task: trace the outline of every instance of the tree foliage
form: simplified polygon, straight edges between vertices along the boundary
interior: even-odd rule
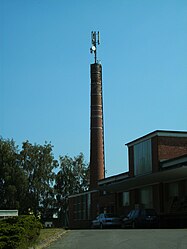
[[[81,152],[79,155],[73,158],[70,157],[66,155],[67,156],[60,156],[60,169],[56,177],[56,187],[59,191],[61,195],[66,197],[67,196],[74,194],[80,193],[87,190],[88,188],[88,166],[85,162],[84,160],[84,156]]]
[[[27,205],[26,209],[30,208],[36,215],[39,211],[43,210],[43,212],[52,205],[52,201],[54,198],[54,192],[52,187],[55,176],[54,169],[57,168],[58,164],[57,160],[55,160],[52,151],[52,145],[45,142],[44,146],[35,144],[33,145],[27,141],[23,143],[22,149],[20,153],[20,165],[26,176],[28,181],[27,190],[27,194],[26,201]]]
[[[27,141],[23,143],[22,149],[23,150],[19,151],[13,140],[3,140],[1,137],[0,142],[0,200],[1,198],[0,207],[2,209],[19,209],[19,213],[28,213],[28,209],[32,210],[36,214],[40,211],[45,212],[45,210],[53,205],[54,199],[54,192],[53,183],[55,176],[54,169],[58,166],[58,162],[54,158],[52,151],[52,145],[47,143],[43,145],[32,144]]]
[[[26,184],[27,180],[24,173],[19,166],[19,159],[18,148],[13,140],[4,140],[0,137],[0,200],[1,200],[0,204],[0,208],[3,209],[19,209],[24,199],[26,192],[25,193]]]
[[[89,182],[89,168],[84,159],[84,155],[81,153],[73,158],[68,156],[59,156],[59,162],[53,157],[53,146],[49,143],[45,142],[44,145],[32,144],[28,141],[23,142],[21,150],[19,150],[17,144],[12,140],[6,140],[0,137],[0,209],[18,209],[20,214],[27,214],[29,209],[35,214],[41,213],[42,217],[46,218],[49,217],[54,210],[59,210],[60,216],[67,210],[67,199],[69,195],[76,194],[88,190]],[[59,166],[58,171],[54,170]]]
[[[85,191],[88,190],[89,184],[89,169],[88,164],[84,161],[84,156],[81,152],[79,155],[73,158],[70,157],[66,155],[67,156],[60,156],[60,166],[59,164],[60,169],[56,176],[55,185],[56,192],[57,196],[57,201],[59,213],[59,216],[62,217],[64,212],[65,213],[66,213],[67,207],[67,200],[68,196],[75,194],[77,194]]]

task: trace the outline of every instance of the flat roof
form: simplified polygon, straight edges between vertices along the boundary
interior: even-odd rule
[[[98,181],[98,185],[109,184],[114,182],[118,182],[123,180],[129,177],[129,171],[116,175],[105,178]]]
[[[68,199],[77,197],[90,194],[90,193],[94,193],[99,191],[97,188],[96,190],[92,190],[79,193],[75,194],[73,194],[67,197]]]
[[[130,146],[134,145],[141,142],[149,139],[156,136],[173,137],[187,137],[187,131],[176,131],[160,130],[156,130],[152,132],[147,134],[132,141],[125,144],[125,145]]]
[[[136,176],[129,178],[125,179],[122,181],[118,182],[114,182],[110,184],[104,184],[99,186],[100,190],[104,190],[112,192],[123,192],[128,191],[135,188],[141,188],[146,186],[153,185],[157,184],[161,182],[168,182],[177,181],[185,179],[187,179],[187,166],[184,165],[177,168],[174,168],[161,171],[144,175]]]
[[[187,154],[184,154],[184,155],[174,158],[168,159],[161,161],[160,160],[161,168],[165,168],[170,167],[170,168],[177,165],[179,166],[180,165],[187,165]]]

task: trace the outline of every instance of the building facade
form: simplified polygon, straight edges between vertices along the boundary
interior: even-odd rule
[[[187,226],[187,132],[167,131],[160,130],[155,131],[126,144],[128,148],[129,162],[129,171],[125,173],[102,179],[98,181],[98,186],[95,190],[89,191],[80,195],[73,196],[69,198],[70,227],[74,228],[89,227],[91,221],[98,213],[105,212],[110,212],[118,214],[120,216],[124,216],[133,208],[140,206],[147,208],[154,208],[161,217],[161,226]]]

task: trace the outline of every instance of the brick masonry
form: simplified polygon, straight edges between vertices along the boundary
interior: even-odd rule
[[[159,137],[158,140],[158,159],[161,160],[170,159],[181,156],[187,154],[187,138],[183,137]]]
[[[90,132],[90,190],[96,189],[98,186],[97,184],[99,180],[103,179],[105,174],[104,163],[104,144],[103,123],[103,109],[102,88],[102,68],[101,64],[94,63],[96,64],[91,64],[91,111]]]

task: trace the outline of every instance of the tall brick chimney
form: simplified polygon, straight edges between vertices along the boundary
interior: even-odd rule
[[[97,63],[93,63],[95,64],[91,64],[91,108],[90,135],[90,190],[96,189],[98,185],[98,180],[102,179],[105,177],[105,173],[104,150],[104,141],[103,118],[103,109],[102,86],[102,68],[101,64]]]

